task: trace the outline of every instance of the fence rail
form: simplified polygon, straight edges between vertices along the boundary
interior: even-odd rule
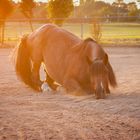
[[[80,22],[84,21],[85,22],[90,22],[96,20],[94,19],[98,19],[100,21],[105,21],[106,19],[111,20],[111,19],[115,19],[117,20],[118,18],[123,20],[128,19],[133,19],[140,20],[140,15],[138,16],[115,16],[107,15],[109,16],[105,16],[99,17],[98,16],[92,17],[79,17],[69,18],[65,21],[67,22],[71,22],[75,21]],[[17,19],[9,19],[6,21],[11,22],[17,22],[22,21],[20,22],[25,22],[29,19],[25,18],[21,18],[23,19],[19,18]],[[31,21],[35,22],[36,21],[48,21],[49,23],[50,19],[48,18],[31,18]],[[62,20],[65,18],[51,18],[51,20],[55,20],[53,19],[58,20]],[[0,22],[3,21],[5,20],[0,18]]]
[[[140,15],[138,16],[113,16],[107,15],[109,16],[96,17],[98,16],[94,17],[82,17],[70,18],[66,19],[66,21],[64,22],[69,23],[82,23],[80,22],[87,23],[91,23],[98,20],[98,21],[102,22],[109,21],[113,22],[114,20],[115,22],[119,20],[117,19],[121,20],[118,22],[122,21],[127,22],[133,21],[134,22],[140,22]],[[49,18],[31,18],[30,20],[33,22],[50,22],[50,20]],[[11,22],[24,22],[28,21],[27,18],[22,19],[18,18],[20,19],[9,19],[6,21]],[[52,18],[51,20],[62,20],[65,18]],[[0,22],[5,21],[2,19],[0,19]]]
[[[101,41],[107,43],[115,43],[113,44],[128,42],[133,44],[134,43],[140,44],[140,22],[112,22],[110,18],[108,18],[110,19],[103,22],[100,22],[102,35]],[[20,19],[13,19],[15,20],[10,20],[6,21],[5,32],[5,41],[12,42],[17,42],[21,35],[25,34],[31,33],[31,31],[29,23],[27,19],[23,19],[19,20]],[[96,20],[92,18],[72,18],[68,20],[72,21],[70,22],[67,20],[65,24],[62,27],[72,32],[78,36],[82,38],[84,38],[92,36],[92,35],[91,31],[93,27],[93,22]],[[47,23],[51,22],[47,19],[32,19],[33,27],[34,30],[46,23]]]

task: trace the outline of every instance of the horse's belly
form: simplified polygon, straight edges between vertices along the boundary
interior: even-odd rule
[[[65,62],[65,57],[67,56],[63,55],[63,52],[58,53],[58,52],[56,49],[55,51],[50,49],[47,49],[46,53],[45,51],[44,61],[48,74],[50,75],[53,80],[60,84],[64,83],[63,82],[63,78],[65,74],[66,69]]]

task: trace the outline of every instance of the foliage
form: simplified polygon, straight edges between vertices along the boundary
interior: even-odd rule
[[[26,17],[28,18],[32,18],[33,16],[33,12],[32,11],[35,6],[35,4],[34,0],[21,0],[20,6],[21,10]]]
[[[102,1],[98,1],[90,0],[91,1],[86,1],[85,4],[80,6],[81,16],[86,17],[98,17],[106,15],[109,13],[111,13],[109,12],[113,9],[111,9],[111,5]]]
[[[84,4],[84,0],[80,0],[80,5]]]
[[[3,45],[4,41],[4,37],[5,25],[6,20],[10,14],[11,14],[13,10],[13,6],[11,1],[9,0],[0,0],[0,20],[1,34],[1,41]]]
[[[98,42],[101,40],[102,35],[101,26],[100,24],[97,20],[93,22],[93,24],[91,32],[92,37]]]
[[[77,15],[80,17],[90,17],[95,18],[97,17],[102,18],[103,21],[106,21],[106,17],[112,17],[111,20],[113,21],[117,21],[117,17],[119,16],[123,17],[130,16],[137,16],[137,17],[134,18],[134,20],[138,19],[138,18],[138,14],[139,16],[140,14],[139,10],[140,11],[137,7],[136,3],[135,2],[131,2],[127,4],[122,1],[124,0],[118,0],[112,4],[107,3],[102,1],[88,0],[86,2],[81,5],[77,8]],[[128,19],[128,22],[130,18],[126,18],[124,19],[125,18],[119,20],[121,21],[125,20],[126,22]]]
[[[21,0],[20,7],[22,12],[25,16],[25,17],[29,19],[30,26],[32,31],[33,31],[33,27],[32,24],[31,19],[33,16],[33,8],[34,8],[36,4],[35,4],[34,0]]]
[[[48,9],[48,16],[51,20],[52,22],[56,24],[61,26],[66,18],[70,16],[71,12],[72,12],[74,7],[73,5],[73,1],[71,0],[50,0],[48,4],[47,11]]]
[[[13,10],[13,6],[11,1],[7,0],[0,0],[0,18],[5,20],[12,12]]]

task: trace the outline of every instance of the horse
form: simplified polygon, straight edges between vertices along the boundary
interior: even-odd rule
[[[95,94],[97,99],[105,98],[106,94],[110,93],[109,85],[115,88],[117,84],[116,78],[112,67],[109,61],[107,53],[104,50],[96,41],[91,38],[89,38],[82,40],[77,36],[70,32],[62,28],[52,24],[45,24],[28,35],[24,35],[21,39],[18,45],[14,54],[15,62],[15,68],[17,76],[27,85],[33,89],[37,91],[41,91],[41,86],[43,82],[39,77],[39,70],[42,62],[45,66],[45,70],[47,75],[47,83],[52,89],[56,90],[57,86],[54,82],[62,86],[68,93],[75,92],[85,94],[83,93],[90,94]]]

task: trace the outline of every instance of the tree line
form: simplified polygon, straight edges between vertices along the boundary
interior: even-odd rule
[[[136,2],[134,2],[124,3],[123,0],[115,0],[117,1],[112,3],[112,4],[104,2],[104,1],[87,0],[86,1],[85,3],[83,0],[80,1],[82,1],[80,5],[75,9],[78,11],[74,13],[76,13],[75,17],[88,17],[92,18],[97,17],[104,18],[104,19],[108,17],[109,18],[111,19],[111,17],[113,21],[117,21],[117,17],[120,17],[120,21],[122,17],[122,21],[133,21],[138,20],[138,19],[140,15],[140,9],[138,9]]]

